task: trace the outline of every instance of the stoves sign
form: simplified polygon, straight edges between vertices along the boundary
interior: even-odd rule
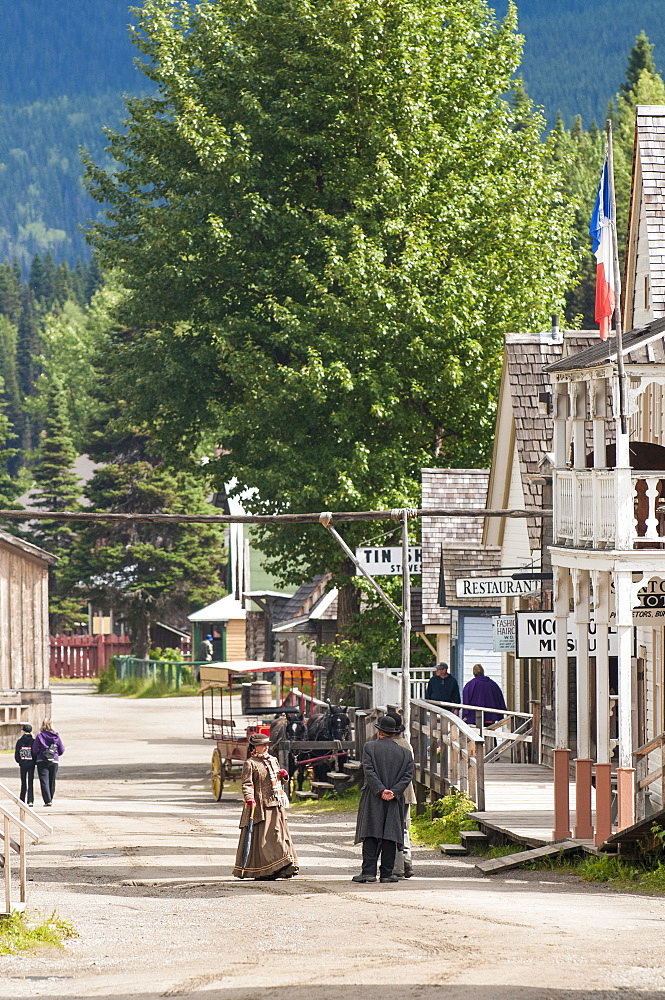
[[[539,592],[542,586],[541,581],[531,580],[517,580],[504,576],[458,578],[456,582],[456,597],[461,598],[498,598],[533,594]]]
[[[387,546],[385,547],[365,547],[356,549],[356,558],[370,575],[402,575],[402,546]],[[409,550],[409,573],[418,575],[421,571],[421,556],[422,550],[420,546],[411,546]]]

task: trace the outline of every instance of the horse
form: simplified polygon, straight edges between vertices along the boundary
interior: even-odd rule
[[[270,731],[270,752],[277,755],[282,745],[286,742],[291,743],[308,739],[308,731],[303,712],[296,715],[290,714],[278,716],[271,724]],[[302,790],[305,768],[304,766],[298,766],[298,757],[302,756],[290,749],[288,756],[287,765],[290,781],[298,771],[298,789]]]
[[[345,741],[350,739],[351,729],[351,723],[345,708],[328,703],[328,708],[324,713],[311,716],[307,722],[307,739],[313,741]],[[328,759],[312,765],[316,781],[326,781],[328,773],[333,765],[332,761]],[[347,759],[348,754],[344,753],[338,756],[338,765]],[[316,751],[311,756],[316,757]]]

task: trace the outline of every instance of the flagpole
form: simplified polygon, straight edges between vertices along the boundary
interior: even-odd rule
[[[618,243],[616,223],[616,208],[614,178],[612,120],[608,119],[606,123],[608,168],[611,209],[611,222],[613,245],[614,278],[615,294],[615,325],[618,375],[619,379],[619,406],[621,433],[626,435],[628,431],[626,405],[626,378],[623,355],[621,305],[621,281],[618,250]]]

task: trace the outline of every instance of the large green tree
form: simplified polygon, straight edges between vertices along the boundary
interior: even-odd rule
[[[503,334],[542,328],[561,302],[572,260],[568,213],[557,193],[558,175],[541,141],[542,120],[520,102],[505,101],[521,51],[514,5],[501,23],[483,0],[256,0],[213,0],[196,5],[150,0],[141,8],[137,41],[157,95],[130,102],[125,132],[111,134],[110,148],[119,166],[112,175],[88,163],[88,182],[97,199],[108,204],[107,221],[92,227],[91,238],[103,266],[118,268],[127,291],[123,313],[136,332],[115,344],[114,387],[139,425],[149,426],[163,454],[183,459],[205,442],[214,447],[216,477],[257,491],[245,505],[257,511],[392,507],[417,500],[422,465],[478,465],[488,460]],[[339,607],[343,621],[357,610],[347,564],[324,530],[263,531],[260,542],[285,582],[329,566],[346,586]]]

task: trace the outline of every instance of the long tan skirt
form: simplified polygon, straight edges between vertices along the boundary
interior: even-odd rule
[[[249,854],[245,868],[241,869],[242,853],[246,835],[246,828],[242,828],[233,873],[234,877],[255,879],[271,877],[279,872],[284,876],[297,875],[299,870],[297,855],[290,836],[285,810],[279,806],[265,808],[266,819],[254,826]]]

